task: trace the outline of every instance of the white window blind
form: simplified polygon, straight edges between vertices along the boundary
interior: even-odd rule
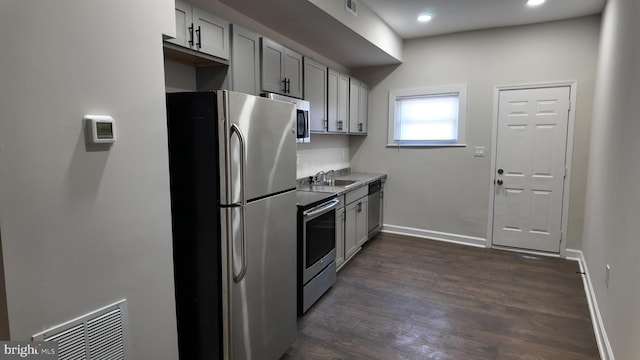
[[[389,129],[388,146],[455,146],[464,145],[464,131],[466,112],[466,85],[449,85],[451,86],[403,90],[397,90],[390,92],[389,101],[390,110],[389,119]]]

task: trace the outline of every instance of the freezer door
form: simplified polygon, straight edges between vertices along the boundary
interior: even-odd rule
[[[243,186],[241,157],[245,159],[244,165],[245,201],[296,188],[296,161],[295,107],[293,104],[229,91],[220,91],[218,95],[219,107],[220,134],[224,137],[220,143],[226,145],[221,154],[226,165],[223,170],[228,174],[221,174],[223,179],[231,184],[226,197],[222,197],[227,204],[241,202],[240,190]],[[230,130],[235,123],[236,130]]]
[[[295,341],[297,330],[296,300],[296,201],[295,190],[277,195],[265,198],[249,203],[245,208],[246,231],[244,241],[246,261],[242,259],[242,240],[241,228],[235,220],[232,227],[234,232],[230,254],[232,260],[229,265],[235,274],[240,273],[242,264],[246,265],[246,272],[240,281],[230,280],[230,297],[229,302],[231,317],[230,321],[231,359],[279,359]],[[234,218],[238,217],[241,209],[228,209],[235,213]]]

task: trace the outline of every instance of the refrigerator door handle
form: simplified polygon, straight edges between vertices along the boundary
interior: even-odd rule
[[[239,274],[236,274],[234,269],[232,266],[233,278],[235,282],[241,282],[245,275],[246,275],[248,264],[246,253],[246,236],[245,215],[246,199],[245,195],[246,181],[246,148],[245,137],[240,128],[235,124],[231,125],[230,137],[236,134],[238,138],[240,147],[240,177],[241,181],[240,198],[239,206],[240,210],[241,236],[242,236],[241,247],[242,265]],[[233,247],[234,242],[232,240],[232,253],[235,253]]]

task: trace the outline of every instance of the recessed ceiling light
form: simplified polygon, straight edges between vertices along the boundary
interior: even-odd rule
[[[433,16],[429,13],[423,13],[419,15],[417,19],[420,22],[427,22],[431,20]]]
[[[527,3],[528,6],[538,6],[544,3],[547,0],[528,0]]]

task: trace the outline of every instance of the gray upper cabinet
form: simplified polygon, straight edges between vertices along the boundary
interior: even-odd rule
[[[327,108],[327,67],[311,59],[304,57],[304,99],[310,101],[310,132],[326,132]]]
[[[303,94],[302,72],[303,72],[303,56],[269,39],[263,37],[261,40],[261,87],[263,91],[277,93],[298,98],[302,98]]]
[[[176,38],[167,40],[168,42],[185,47],[190,48],[193,41],[191,32],[192,24],[192,5],[191,5],[179,0],[175,0],[175,5],[176,31]]]
[[[350,78],[349,112],[349,134],[362,135],[367,135],[368,109],[368,86],[355,78]]]
[[[368,105],[369,89],[367,84],[363,82],[360,82],[361,87],[359,93],[360,97],[359,106],[359,120],[362,125],[361,129],[361,133],[367,134],[368,130]]]
[[[328,75],[328,131],[335,133],[346,133],[348,130],[349,108],[349,77],[345,75],[329,68]]]
[[[283,71],[285,79],[287,79],[287,95],[295,97],[302,98],[303,94],[303,77],[302,73],[303,67],[303,56],[300,54],[286,48],[285,49],[285,65]]]
[[[176,32],[176,38],[167,41],[168,42],[193,50],[227,60],[229,59],[230,51],[229,23],[225,20],[211,14],[180,0],[175,0]]]
[[[260,93],[260,58],[259,54],[260,48],[259,42],[260,36],[233,23],[231,26],[232,39],[231,46],[231,62],[230,66],[231,74],[231,89],[235,91],[258,96]]]

